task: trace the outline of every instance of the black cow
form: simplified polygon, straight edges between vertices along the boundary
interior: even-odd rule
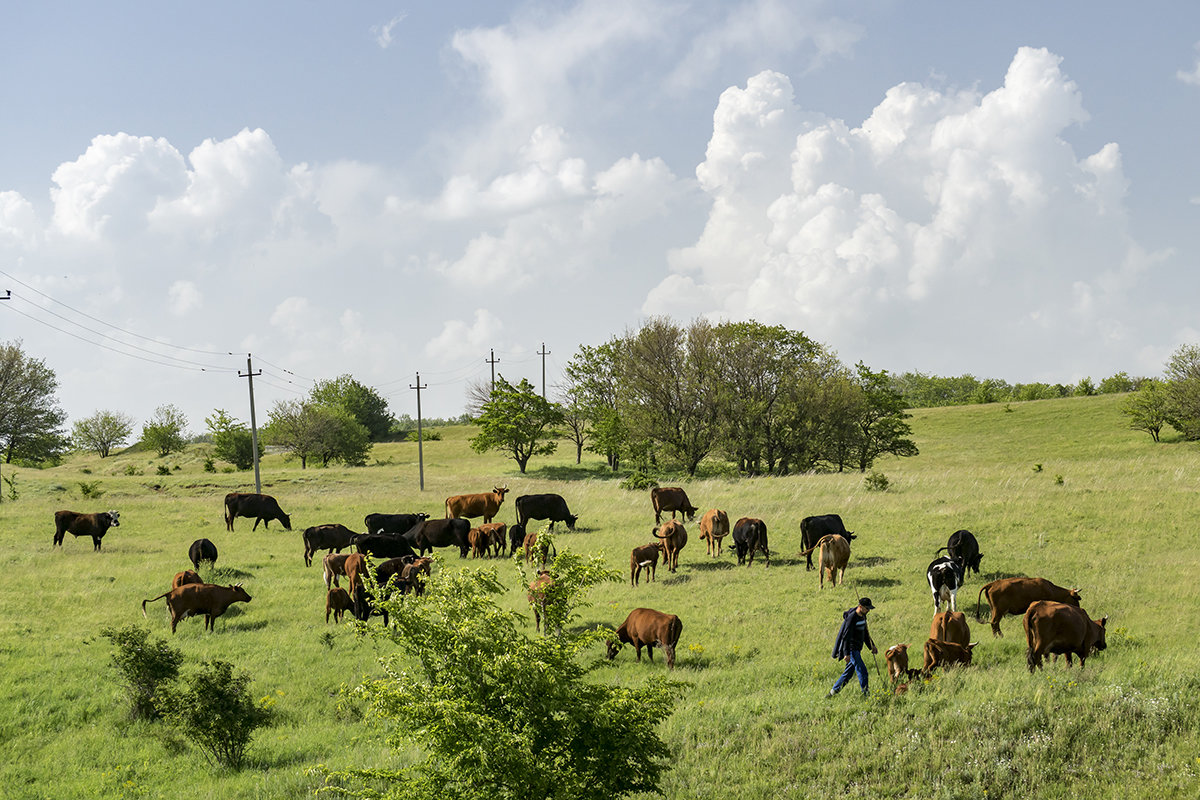
[[[461,558],[465,558],[469,550],[468,535],[471,527],[470,520],[462,518],[451,518],[449,519],[430,519],[423,522],[411,532],[411,540],[414,548],[417,548],[422,556],[435,547],[459,546]]]
[[[255,530],[261,521],[267,529],[270,520],[279,520],[286,530],[291,530],[290,516],[282,511],[276,499],[270,495],[250,493],[228,493],[225,498],[225,519],[228,531],[234,531],[233,522],[236,517],[256,518],[252,530]]]
[[[368,515],[363,519],[368,533],[402,534],[407,532],[424,520],[428,519],[429,515],[425,513],[407,514],[395,514],[373,513]]]
[[[363,622],[367,622],[371,616],[379,615],[383,617],[385,627],[389,626],[389,619],[387,609],[381,606],[375,606],[375,597],[360,584],[356,587],[353,598],[352,612],[357,619]]]
[[[840,516],[836,514],[821,515],[805,517],[801,522],[802,542],[802,550],[812,550],[824,535],[839,534],[848,541],[855,539],[856,535],[852,532],[847,531]],[[807,556],[806,570],[811,570],[813,566],[811,551]]]
[[[404,568],[415,560],[415,556],[403,556],[388,559],[375,568],[374,573],[377,584],[381,589],[387,586],[389,580],[394,576],[396,577],[395,585],[402,594],[406,594],[409,587],[402,579]]]
[[[189,548],[188,555],[189,560],[193,563],[195,569],[198,571],[203,560],[215,565],[218,555],[218,551],[214,543],[204,537],[193,542]]]
[[[738,557],[738,565],[746,563],[746,555],[749,554],[749,565],[752,565],[755,551],[761,549],[766,559],[766,566],[769,567],[770,559],[766,525],[762,520],[754,518],[741,518],[737,522],[732,533]]]
[[[956,596],[958,589],[963,586],[965,567],[962,561],[945,557],[940,557],[931,563],[927,569],[927,578],[933,597],[935,613],[939,610],[939,605],[943,602],[947,603],[950,611],[956,611]]]
[[[306,567],[311,565],[313,556],[318,550],[325,549],[332,554],[335,550],[340,553],[342,549],[349,547],[357,534],[341,524],[334,523],[308,527],[302,532],[302,539],[305,547],[304,556]]]
[[[961,559],[966,567],[978,574],[982,555],[979,551],[979,546],[976,538],[970,531],[963,529],[957,531],[949,537],[947,547],[939,548],[938,552],[947,551],[947,555],[953,559]]]
[[[573,530],[578,517],[571,514],[563,497],[557,494],[549,494],[523,495],[517,498],[515,503],[518,517],[518,524],[524,527],[530,519],[542,520],[546,519],[550,521],[549,529],[553,531],[553,524],[557,521],[564,521],[569,529]]]
[[[359,553],[385,559],[396,558],[407,556],[416,557],[414,548],[415,538],[408,535],[369,533],[352,535],[351,543]]]
[[[119,512],[112,510],[106,512],[90,513],[82,513],[65,510],[55,512],[55,522],[56,530],[53,540],[53,546],[62,546],[66,533],[70,533],[74,536],[92,536],[95,551],[101,550],[101,540],[110,527],[119,527]]]
[[[513,555],[522,549],[526,533],[525,527],[519,524],[515,524],[508,527],[509,543],[509,555]]]

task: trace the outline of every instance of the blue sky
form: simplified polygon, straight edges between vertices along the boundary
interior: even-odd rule
[[[348,372],[388,396],[395,414],[416,413],[412,382],[421,371],[427,414],[458,414],[468,381],[486,379],[491,348],[503,375],[540,381],[543,342],[551,384],[579,345],[600,342],[653,314],[784,323],[873,368],[1060,382],[1115,373],[1157,374],[1174,348],[1197,341],[1197,110],[1200,103],[1200,8],[1193,3],[709,2],[611,1],[548,3],[210,3],[199,9],[148,3],[9,3],[0,9],[0,287],[15,294],[0,310],[0,341],[17,339],[58,373],[62,405],[74,419],[108,407],[144,420],[164,402],[182,407],[197,432],[215,407],[245,418],[244,353],[253,351],[266,373],[256,385],[260,419],[275,402],[301,396],[314,380]]]

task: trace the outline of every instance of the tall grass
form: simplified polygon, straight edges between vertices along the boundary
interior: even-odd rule
[[[637,605],[677,613],[685,623],[674,676],[690,685],[676,713],[661,724],[677,760],[663,787],[667,797],[1200,797],[1197,577],[1200,573],[1200,448],[1182,441],[1160,444],[1125,428],[1115,396],[919,411],[912,420],[920,457],[877,462],[888,491],[868,491],[859,473],[736,480],[710,477],[685,483],[693,504],[766,520],[774,556],[771,567],[738,568],[732,555],[708,560],[694,524],[678,570],[632,589],[626,581],[596,589],[583,623],[616,625]],[[0,673],[0,797],[164,797],[181,791],[203,798],[309,797],[316,785],[308,766],[395,765],[418,755],[389,750],[384,731],[343,700],[338,690],[376,673],[387,647],[344,626],[325,625],[320,567],[304,568],[299,531],[309,525],[337,521],[359,530],[368,511],[423,511],[441,517],[444,497],[507,482],[512,494],[558,491],[580,517],[576,532],[560,534],[558,545],[605,555],[624,574],[630,548],[650,541],[653,516],[648,492],[624,492],[596,458],[576,468],[572,452],[533,461],[524,477],[499,455],[476,455],[467,446],[470,428],[451,428],[424,447],[426,491],[419,492],[415,442],[378,446],[364,469],[304,469],[273,455],[263,465],[264,486],[292,516],[296,531],[250,531],[251,521],[239,519],[232,534],[223,527],[221,500],[227,491],[253,489],[250,474],[204,473],[202,448],[170,459],[171,475],[155,475],[163,460],[141,453],[76,458],[50,471],[19,469],[20,500],[0,506],[0,650],[5,668]],[[876,603],[870,629],[880,649],[904,641],[920,652],[933,608],[923,572],[937,549],[959,527],[975,532],[984,554],[982,570],[958,596],[970,608],[982,583],[1007,574],[1040,575],[1079,589],[1092,616],[1108,615],[1109,649],[1069,671],[1060,662],[1030,676],[1019,618],[1006,618],[1003,638],[993,639],[985,623],[972,625],[976,662],[967,670],[948,670],[899,698],[884,691],[870,657],[873,696],[824,698],[841,667],[828,654],[843,611],[865,593]],[[128,722],[101,628],[132,622],[170,639],[193,662],[220,657],[253,674],[256,692],[280,714],[277,726],[258,733],[241,772],[218,771],[160,723]],[[221,557],[206,579],[245,583],[253,602],[234,606],[208,635],[199,619],[184,620],[172,639],[161,600],[142,621],[139,602],[165,591],[194,538],[214,540]],[[857,533],[845,585],[822,591],[798,554],[802,516],[835,512]],[[52,551],[53,511],[119,509],[122,525],[109,531],[100,554],[85,537]],[[665,668],[662,661],[637,663],[628,648],[597,672],[599,679],[634,683]],[[461,561],[447,550],[439,569],[494,567],[511,585],[502,602],[525,611],[524,596],[506,563]],[[98,501],[79,496],[82,477],[105,492]],[[499,519],[513,521],[511,499]]]

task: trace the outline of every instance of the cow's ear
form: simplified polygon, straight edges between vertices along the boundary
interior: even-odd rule
[[[1107,619],[1107,616],[1103,616],[1099,623],[1102,628],[1105,628]]]

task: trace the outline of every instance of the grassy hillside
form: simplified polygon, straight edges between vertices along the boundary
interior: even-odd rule
[[[1126,430],[1114,396],[916,411],[911,422],[921,456],[876,464],[892,483],[888,492],[868,492],[859,473],[742,480],[708,479],[684,484],[694,504],[767,521],[774,556],[771,568],[738,568],[732,556],[709,561],[694,526],[678,572],[633,589],[627,581],[597,589],[584,621],[617,626],[636,605],[676,613],[685,621],[675,677],[690,684],[675,714],[661,725],[678,761],[663,786],[667,797],[1200,797],[1200,656],[1195,645],[1200,554],[1200,447],[1185,443],[1153,444],[1147,435]],[[649,542],[653,516],[647,492],[623,492],[596,457],[576,467],[570,447],[519,475],[511,461],[469,451],[470,428],[452,428],[425,446],[425,492],[419,492],[415,442],[377,446],[368,468],[304,470],[273,455],[263,465],[264,486],[292,516],[295,531],[224,529],[220,499],[230,490],[254,490],[252,473],[203,473],[203,449],[159,460],[146,453],[76,458],[57,469],[15,471],[19,500],[0,505],[0,650],[3,654],[0,796],[17,798],[140,797],[265,798],[309,797],[316,785],[308,766],[390,765],[413,755],[390,752],[383,731],[340,702],[339,689],[379,670],[386,646],[324,622],[320,567],[304,568],[299,529],[335,521],[359,530],[368,511],[423,511],[441,517],[444,497],[507,482],[511,495],[552,490],[564,495],[581,521],[559,544],[583,552],[601,552],[625,573],[630,547]],[[993,639],[985,623],[971,625],[979,645],[971,669],[946,671],[920,690],[896,698],[882,690],[871,661],[873,697],[823,697],[841,668],[828,654],[842,614],[862,593],[872,596],[871,632],[880,648],[907,641],[919,652],[933,609],[923,572],[939,546],[958,528],[973,530],[982,545],[983,569],[958,596],[970,609],[983,582],[1011,574],[1039,575],[1079,590],[1092,617],[1109,616],[1109,646],[1081,671],[1054,664],[1035,676],[1027,673],[1020,619],[1006,618],[1003,638]],[[254,674],[256,690],[280,711],[279,725],[258,734],[242,773],[214,771],[198,752],[154,725],[127,722],[102,626],[141,623],[193,658],[223,658]],[[195,538],[212,538],[221,554],[214,580],[244,582],[254,601],[231,610],[208,635],[199,619],[184,620],[172,638],[161,605],[143,621],[139,601],[164,592]],[[822,591],[798,555],[800,518],[833,511],[857,534],[845,585]],[[119,509],[122,525],[108,533],[101,554],[74,537],[52,550],[53,511]],[[636,663],[629,648],[598,673],[601,679],[634,683],[664,668],[662,661]],[[513,569],[503,562],[463,562],[445,550],[441,569],[495,567],[511,587],[502,602],[523,608]],[[100,499],[83,499],[79,483],[99,483]],[[499,519],[511,522],[515,513],[509,500]]]

